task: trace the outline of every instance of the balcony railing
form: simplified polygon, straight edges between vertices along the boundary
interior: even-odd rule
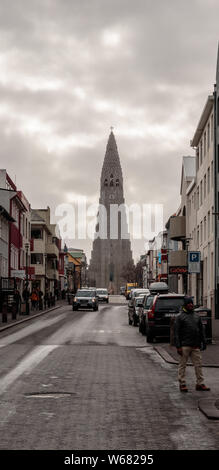
[[[183,267],[187,266],[187,252],[184,250],[180,250],[178,251],[170,251],[169,254],[169,263],[168,261],[169,267]]]
[[[184,216],[176,216],[170,218],[170,226],[169,233],[170,239],[178,241],[185,239],[186,235],[186,217]]]

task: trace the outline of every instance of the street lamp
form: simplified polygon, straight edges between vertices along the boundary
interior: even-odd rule
[[[28,257],[29,243],[25,243],[26,257],[26,297],[25,295],[26,299],[25,298],[26,302],[26,314],[29,314],[29,303],[28,286],[29,282],[28,281]]]
[[[45,300],[46,288],[46,278],[47,272],[46,274],[47,262],[47,253],[44,253],[44,258],[45,272],[45,276],[44,291],[44,298]]]

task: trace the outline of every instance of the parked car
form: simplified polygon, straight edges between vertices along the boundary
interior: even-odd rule
[[[184,303],[184,294],[179,294],[170,293],[166,294],[161,294],[155,295],[153,300],[148,311],[147,312],[145,320],[146,320],[146,329],[147,341],[148,343],[153,342],[154,339],[162,337],[169,338],[170,336],[170,320],[176,316],[179,312]]]
[[[79,310],[79,308],[83,308],[83,309],[87,308],[92,309],[95,311],[99,310],[98,309],[98,298],[96,292],[96,290],[88,289],[79,289],[76,294],[73,300],[72,310]]]
[[[125,297],[126,286],[121,286],[120,289],[120,295],[124,295]]]
[[[128,309],[130,313],[130,316],[132,316],[132,312],[134,307],[134,301],[135,297],[143,296],[147,294],[149,294],[149,290],[144,288],[135,288],[131,290],[130,294],[130,298],[128,304]]]
[[[103,301],[108,303],[109,301],[109,297],[108,290],[104,288],[97,288],[96,290],[97,296],[99,301]]]
[[[157,293],[164,294],[169,292],[169,288],[167,284],[168,283],[162,282],[154,282],[150,284],[149,289],[150,293],[159,294]]]
[[[146,333],[146,315],[154,298],[155,294],[148,293],[150,294],[146,294],[143,299],[143,304],[139,309],[139,332],[141,332],[144,336]]]
[[[139,296],[134,298],[133,309],[128,311],[129,323],[129,325],[137,326],[139,322],[139,310],[143,305],[143,296]]]

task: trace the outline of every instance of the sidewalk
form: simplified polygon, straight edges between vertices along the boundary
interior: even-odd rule
[[[216,336],[212,342],[212,344],[208,344],[206,350],[202,352],[202,361],[203,367],[214,368],[219,368],[219,336]],[[204,397],[198,401],[198,407],[208,419],[219,420],[219,396],[216,398],[211,398],[205,394]],[[178,359],[179,357],[176,350],[176,347],[171,345],[167,343],[162,343],[162,346],[158,345],[154,346],[155,351],[168,363],[178,365]],[[193,365],[190,360],[187,365]],[[207,391],[203,393],[208,393]]]
[[[2,313],[0,313],[0,332],[12,327],[16,324],[19,324],[29,320],[35,317],[41,316],[42,315],[53,310],[55,310],[61,307],[66,305],[67,307],[68,303],[67,300],[60,300],[56,301],[55,306],[41,310],[31,310],[30,308],[30,313],[28,314],[21,314],[21,313],[16,315],[16,319],[12,319],[12,313],[8,313],[7,316],[7,322],[2,322]]]

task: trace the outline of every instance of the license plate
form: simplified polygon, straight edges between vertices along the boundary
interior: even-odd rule
[[[177,315],[174,313],[166,313],[165,316],[166,318],[170,317],[168,318],[174,317]]]

